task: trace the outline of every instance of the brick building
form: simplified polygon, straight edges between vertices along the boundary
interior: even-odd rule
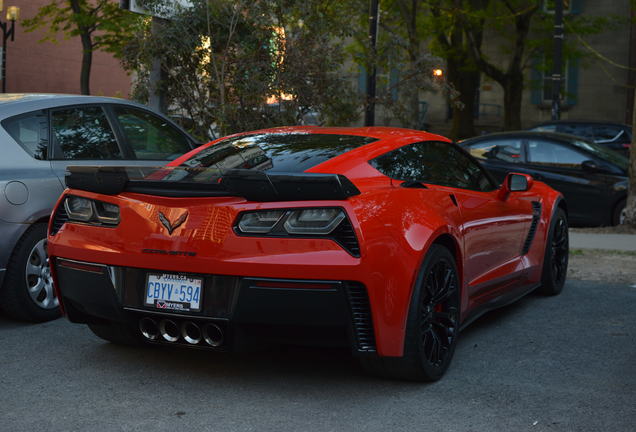
[[[79,37],[65,39],[61,33],[56,44],[49,42],[39,42],[47,32],[42,29],[27,34],[18,21],[15,30],[15,42],[7,41],[7,92],[12,93],[32,92],[55,93],[80,93],[80,76],[82,49]],[[117,96],[128,97],[131,85],[131,78],[123,69],[118,60],[108,53],[94,52],[91,74],[91,91],[93,95]],[[4,22],[7,6],[20,6],[20,20],[33,17],[41,6],[50,2],[50,0],[5,0],[1,17]]]

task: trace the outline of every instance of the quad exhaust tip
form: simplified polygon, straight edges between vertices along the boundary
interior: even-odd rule
[[[139,320],[138,326],[141,333],[144,338],[149,341],[156,341],[161,339],[172,344],[182,339],[189,345],[198,345],[203,341],[208,345],[212,347],[220,347],[224,342],[224,335],[223,331],[217,324],[211,323],[207,323],[202,326],[192,321],[185,321],[180,324],[170,319],[163,319],[159,321],[149,317],[144,317]]]
[[[202,333],[201,329],[198,325],[191,321],[184,321],[181,326],[181,334],[183,338],[186,342],[190,344],[195,345],[201,342],[202,338]]]
[[[177,342],[180,336],[179,326],[173,321],[168,319],[164,319],[160,321],[159,326],[160,333],[164,340],[171,343]]]
[[[148,340],[155,341],[159,336],[159,328],[157,323],[153,318],[144,317],[139,322],[139,329],[144,338]]]
[[[224,341],[224,337],[223,332],[219,326],[213,323],[209,323],[204,326],[202,330],[202,334],[203,338],[207,344],[213,347],[218,347],[222,345]]]

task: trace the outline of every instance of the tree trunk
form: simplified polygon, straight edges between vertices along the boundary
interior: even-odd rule
[[[634,90],[634,104],[632,110],[632,141],[629,152],[629,178],[628,193],[626,207],[626,213],[625,224],[636,226],[636,87]]]
[[[506,74],[506,81],[499,83],[502,85],[504,92],[504,130],[518,130],[522,128],[521,121],[521,112],[523,93],[523,77],[522,72]]]
[[[84,26],[78,23],[78,28],[80,35],[83,50],[82,57],[82,61],[80,79],[81,94],[86,95],[90,95],[90,75],[92,63],[92,57],[93,47],[91,35],[91,31]],[[79,0],[70,0],[70,5],[75,15],[80,16],[83,12]]]
[[[448,81],[459,94],[456,98],[451,98],[452,120],[450,138],[456,140],[467,138],[475,136],[474,119],[476,95],[479,89],[479,72],[462,70],[462,64],[455,60],[447,62],[447,73]]]
[[[82,59],[81,72],[80,76],[81,94],[86,95],[90,95],[90,77],[92,62],[92,43],[90,35],[86,34],[82,34],[81,37],[83,50]]]

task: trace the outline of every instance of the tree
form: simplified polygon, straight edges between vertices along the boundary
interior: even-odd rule
[[[430,28],[432,32],[431,45],[434,53],[446,60],[446,78],[452,89],[450,100],[452,112],[452,123],[450,135],[452,139],[460,139],[475,136],[474,121],[475,111],[479,107],[475,107],[480,80],[480,72],[471,54],[473,47],[481,48],[483,38],[484,20],[480,19],[466,20],[463,11],[465,1],[459,0],[432,0],[427,3],[431,14]]]
[[[56,42],[60,32],[67,38],[80,36],[82,46],[82,61],[80,77],[81,94],[90,94],[90,77],[93,51],[100,50],[113,53],[117,57],[121,55],[122,48],[130,37],[134,28],[139,25],[141,18],[137,15],[121,9],[117,1],[107,0],[52,0],[51,2],[41,7],[35,16],[22,22],[27,32],[42,28],[48,28],[47,34],[41,41]]]
[[[285,124],[298,124],[306,112],[318,111],[326,123],[344,123],[352,121],[355,116],[354,98],[350,82],[340,75],[340,66],[345,59],[338,35],[326,17],[331,13],[323,1],[313,0],[302,2],[275,0],[265,2],[218,0],[194,0],[192,8],[178,8],[171,18],[163,23],[161,32],[150,33],[147,28],[140,28],[124,51],[124,64],[127,69],[136,71],[138,76],[134,92],[135,97],[143,101],[150,90],[147,76],[153,58],[160,56],[165,78],[159,84],[172,113],[192,120],[191,131],[201,138],[208,137],[211,124],[221,134]],[[156,0],[145,3],[150,8],[162,6],[166,0]]]

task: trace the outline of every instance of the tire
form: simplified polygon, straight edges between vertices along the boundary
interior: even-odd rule
[[[624,223],[626,207],[626,200],[624,199],[620,201],[619,201],[615,207],[612,216],[612,225],[616,226],[621,224]]]
[[[88,324],[89,329],[98,337],[104,340],[118,345],[131,346],[136,346],[141,344],[141,338],[134,333],[129,327],[123,324],[113,322],[106,324]]]
[[[558,208],[550,225],[544,258],[541,286],[538,290],[540,294],[552,296],[560,294],[567,278],[567,271],[569,255],[569,244],[567,215],[563,209]]]
[[[435,381],[441,378],[449,366],[455,350],[459,329],[460,288],[456,263],[452,253],[442,245],[432,245],[426,257],[415,286],[408,314],[403,357],[361,357],[361,363],[366,372],[388,378],[425,382]]]
[[[31,226],[20,239],[16,245],[9,261],[2,289],[0,293],[0,304],[6,315],[19,320],[34,322],[42,322],[56,319],[61,315],[58,300],[55,295],[48,265],[48,257],[46,251],[47,225],[43,223],[36,223]]]

